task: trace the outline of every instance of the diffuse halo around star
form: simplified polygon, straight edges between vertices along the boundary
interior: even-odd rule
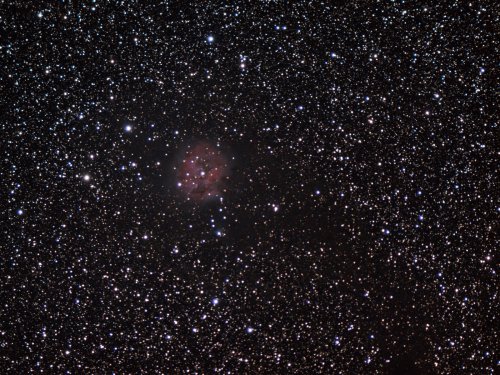
[[[204,202],[216,197],[221,197],[225,190],[225,186],[229,171],[228,162],[221,150],[207,141],[199,141],[192,146],[187,148],[183,154],[177,174],[177,186],[188,199],[200,202]]]

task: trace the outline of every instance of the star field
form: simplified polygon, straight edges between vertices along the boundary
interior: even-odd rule
[[[11,1],[0,3],[0,131],[1,240],[0,245],[0,373],[113,374],[493,374],[498,366],[498,290],[497,265],[499,201],[498,97],[499,7],[494,1],[256,1],[252,2],[90,1]]]

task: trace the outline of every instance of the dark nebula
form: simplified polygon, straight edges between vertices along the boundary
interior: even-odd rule
[[[224,184],[228,174],[228,164],[226,159],[220,150],[206,141],[201,141],[186,151],[177,175],[177,185],[189,200],[192,199],[199,202],[204,202],[216,197],[220,197],[224,191]]]
[[[58,1],[0,0],[0,374],[75,374],[468,375],[500,373],[498,308],[500,221],[498,72],[500,37],[498,0],[190,1]]]

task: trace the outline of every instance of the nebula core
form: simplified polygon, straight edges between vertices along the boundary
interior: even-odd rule
[[[186,150],[177,174],[177,185],[190,201],[191,200],[202,202],[209,200],[212,198],[221,196],[225,188],[225,181],[228,176],[228,163],[226,158],[220,150],[206,141],[201,141]]]

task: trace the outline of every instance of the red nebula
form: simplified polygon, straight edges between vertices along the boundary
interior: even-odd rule
[[[200,142],[193,147],[188,149],[185,153],[177,175],[177,185],[188,198],[198,201],[203,202],[215,197],[221,196],[224,190],[224,182],[227,177],[228,167],[227,161],[221,151],[207,142]]]

